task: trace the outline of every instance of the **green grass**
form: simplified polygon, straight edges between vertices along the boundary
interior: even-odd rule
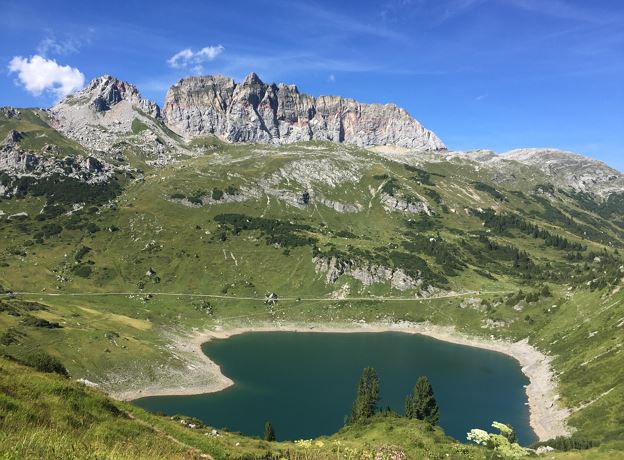
[[[37,109],[19,109],[21,114],[19,119],[5,117],[0,114],[0,139],[4,139],[11,130],[17,130],[24,136],[19,144],[24,149],[40,152],[46,144],[57,147],[48,154],[61,158],[69,155],[74,155],[81,156],[86,155],[84,148],[74,141],[68,138],[49,126],[47,115],[44,111]]]
[[[138,118],[134,118],[131,125],[131,129],[133,134],[139,134],[149,128],[148,127],[148,126]]]
[[[224,144],[213,137],[193,141],[193,146],[211,152],[159,169],[146,168],[145,180],[123,182],[112,204],[102,202],[87,206],[77,217],[52,216],[44,221],[36,220],[47,198],[28,194],[20,199],[0,200],[0,209],[7,214],[26,211],[30,217],[20,222],[0,218],[0,285],[7,289],[34,293],[14,300],[18,317],[0,309],[0,331],[14,330],[17,342],[0,346],[1,351],[17,356],[37,346],[60,358],[74,377],[86,377],[112,392],[149,385],[184,371],[186,362],[175,357],[168,347],[172,338],[195,329],[243,326],[276,321],[323,324],[406,320],[452,326],[470,335],[518,340],[526,338],[539,349],[553,356],[562,403],[575,411],[568,422],[583,435],[603,442],[601,449],[621,448],[624,431],[622,328],[624,310],[619,267],[621,259],[615,250],[624,244],[623,231],[574,198],[558,192],[551,205],[568,215],[583,213],[582,225],[595,216],[593,231],[584,237],[558,218],[532,192],[544,178],[520,166],[518,173],[532,174],[530,179],[504,185],[493,183],[485,173],[457,163],[421,164],[419,172],[360,149],[324,143],[310,143],[284,147]],[[330,286],[315,269],[312,257],[317,253],[356,255],[360,264],[387,264],[390,268],[427,266],[436,276],[429,279],[447,292],[474,291],[488,306],[482,310],[460,307],[464,298],[416,299],[417,288],[399,292],[387,282],[367,286],[345,274]],[[543,240],[515,230],[497,233],[469,210],[493,208],[510,215],[518,213],[529,223],[587,248],[576,261],[569,258],[575,252],[551,247]],[[282,170],[298,159],[330,163],[335,171],[358,170],[355,181],[303,183],[301,178],[283,176]],[[298,195],[309,189],[329,200],[360,204],[361,212],[342,214],[312,199],[307,206],[296,207],[258,189],[258,182],[276,177],[275,187]],[[428,199],[432,217],[384,211],[379,197],[385,178],[393,178],[393,194]],[[231,188],[242,194],[257,191],[249,200],[232,204],[227,193],[215,204],[191,208],[170,199],[175,194],[188,196]],[[519,271],[512,260],[484,249],[483,236],[499,245],[525,253],[532,263],[530,271]],[[513,293],[539,291],[547,283],[553,294],[520,304],[521,310],[506,302]],[[146,295],[157,292],[225,295],[229,298],[211,298],[211,315],[197,306],[200,300],[179,296]],[[31,327],[21,321],[27,315],[63,325],[57,329]],[[295,299],[326,298],[346,285],[351,299],[324,301]],[[281,299],[277,308],[268,309],[263,301],[267,292],[277,292]],[[250,221],[248,225],[226,223],[218,216],[236,214]],[[29,312],[18,306],[25,300],[40,302],[46,309]],[[63,231],[37,239],[38,233],[55,224]],[[613,222],[624,214],[614,202],[609,208]],[[75,296],[71,293],[111,293],[133,293],[115,296]],[[409,301],[377,300],[375,296],[413,298]],[[494,330],[484,326],[487,319],[502,325]],[[610,257],[592,257],[606,249]],[[490,187],[507,197],[503,203]],[[156,276],[145,275],[152,268]]]
[[[203,454],[218,459],[290,458],[294,460],[299,459],[361,458],[365,455],[381,451],[402,451],[410,458],[485,458],[483,449],[462,445],[444,435],[442,431],[419,421],[380,415],[364,423],[346,428],[332,436],[322,438],[308,445],[289,442],[270,443],[225,432],[218,432],[218,436],[211,435],[212,428],[201,425],[192,429],[171,418],[148,413],[134,406],[109,399],[101,392],[52,374],[40,373],[0,357],[0,457],[12,459],[36,458],[57,459],[120,459],[199,458]]]

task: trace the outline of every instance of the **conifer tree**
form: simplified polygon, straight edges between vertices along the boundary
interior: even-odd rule
[[[412,394],[406,396],[404,415],[408,418],[423,420],[433,425],[437,425],[439,421],[439,408],[433,393],[433,389],[427,377],[420,377],[417,381]]]
[[[275,441],[276,439],[275,433],[271,422],[269,421],[268,420],[265,424],[264,435],[264,439],[267,441]]]
[[[377,405],[380,399],[380,384],[378,376],[374,368],[369,367],[364,369],[358,385],[356,399],[353,405],[351,416],[349,420],[351,423],[366,419],[374,415],[378,409]]]

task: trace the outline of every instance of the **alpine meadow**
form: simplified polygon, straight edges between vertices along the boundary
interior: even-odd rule
[[[4,43],[0,59],[7,57],[11,94],[0,96],[0,340],[0,457],[10,459],[446,459],[624,459],[624,173],[600,160],[559,148],[513,148],[506,151],[466,148],[416,120],[427,117],[427,103],[409,112],[378,70],[341,71],[339,63],[303,53],[318,66],[336,66],[328,82],[372,71],[378,84],[352,87],[367,103],[314,89],[305,92],[292,83],[269,83],[254,72],[250,56],[227,57],[240,30],[215,29],[225,46],[184,49],[167,60],[169,83],[162,105],[142,96],[145,77],[134,84],[101,72],[112,58],[104,53],[96,65],[85,62],[91,82],[77,68],[56,64],[87,54],[106,26],[124,28],[118,43],[137,40],[133,59],[142,60],[139,38],[144,22],[131,8],[125,22],[108,21],[80,42],[60,41],[61,31],[24,59]],[[327,5],[293,6],[291,13],[334,24],[319,36],[319,48],[352,34],[370,35],[403,46],[402,12],[437,11],[434,2],[387,2],[378,27],[362,20],[354,4],[341,16]],[[506,1],[519,17],[547,14],[553,21],[581,21],[594,10],[579,1]],[[493,14],[495,1],[448,2],[439,24]],[[271,59],[269,49],[257,72],[270,77],[302,64],[295,58]],[[18,12],[25,7],[9,1],[5,23],[10,43],[16,42]],[[176,43],[203,40],[176,27]],[[49,101],[49,108],[34,108],[24,92]],[[607,28],[623,19],[621,6],[613,6]],[[516,147],[533,143],[530,132],[519,130]],[[250,23],[244,38],[266,37]],[[58,10],[77,20],[78,14],[68,3]],[[219,21],[228,19],[222,4],[213,11]],[[150,34],[166,50],[167,35]],[[46,28],[33,19],[32,31]]]

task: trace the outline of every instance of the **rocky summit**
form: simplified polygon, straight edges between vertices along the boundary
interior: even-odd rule
[[[391,104],[366,104],[336,96],[321,96],[317,98],[299,92],[296,86],[283,84],[266,84],[253,72],[237,85],[231,78],[220,76],[209,76],[184,78],[170,88],[165,99],[163,115],[169,128],[181,135],[188,137],[215,135],[229,142],[252,142],[282,144],[313,140],[323,140],[363,146],[391,145],[420,150],[438,150],[446,148],[441,140],[432,132],[426,129],[403,109]]]
[[[168,135],[168,131],[162,122],[160,108],[157,104],[142,97],[135,86],[107,74],[93,80],[81,91],[67,97],[50,109],[50,121],[53,127],[92,152],[107,152],[116,154],[125,146],[131,145],[140,150],[146,152],[153,162],[162,164],[168,162],[179,149],[179,145]]]

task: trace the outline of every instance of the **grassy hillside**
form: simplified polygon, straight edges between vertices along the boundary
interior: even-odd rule
[[[61,360],[73,378],[86,378],[108,391],[117,392],[183,379],[191,356],[171,351],[173,346],[194,330],[284,321],[323,324],[408,321],[450,325],[467,334],[516,340],[525,339],[554,358],[562,403],[573,411],[569,423],[581,435],[624,450],[624,390],[622,260],[620,253],[624,240],[624,208],[618,196],[607,201],[559,189],[537,172],[521,166],[504,180],[468,161],[439,162],[427,157],[392,161],[379,154],[355,148],[315,142],[285,147],[223,144],[208,138],[190,146],[201,154],[155,170],[126,151],[127,162],[143,171],[134,178],[121,179],[114,190],[95,187],[80,207],[59,199],[64,183],[56,184],[59,194],[29,194],[0,201],[0,287],[7,292],[0,300],[0,352],[19,358],[40,347]],[[38,129],[29,118],[10,129]],[[273,292],[280,296],[277,305],[266,305],[265,294]],[[70,154],[74,146],[59,141],[60,152]],[[25,211],[27,217],[6,218]]]
[[[135,459],[177,458],[182,459],[207,458],[224,459],[289,458],[294,459],[361,458],[383,452],[404,455],[396,458],[459,458],[482,459],[487,452],[477,447],[465,446],[444,435],[441,430],[416,420],[379,416],[363,424],[352,426],[332,436],[300,443],[267,442],[215,430],[183,417],[169,418],[148,413],[131,405],[111,400],[102,393],[54,374],[44,374],[6,359],[0,359],[0,456],[12,459],[35,458],[62,459],[68,458]]]

